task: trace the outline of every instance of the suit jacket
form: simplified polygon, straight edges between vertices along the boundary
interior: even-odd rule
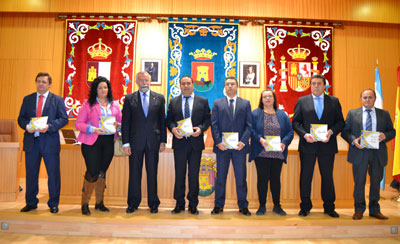
[[[295,106],[294,115],[292,120],[293,128],[299,136],[299,144],[298,151],[305,153],[315,153],[319,152],[326,153],[337,153],[338,151],[336,136],[342,131],[345,123],[343,118],[341,105],[339,100],[335,97],[324,94],[324,109],[321,118],[319,120],[315,110],[312,94],[299,98]],[[333,133],[327,143],[320,142],[312,143],[307,143],[303,136],[307,133],[310,133],[310,124],[328,124],[328,130],[331,129]]]
[[[251,133],[252,119],[250,101],[237,97],[235,110],[233,118],[229,109],[229,105],[226,97],[215,100],[213,105],[211,117],[211,124],[212,134],[214,142],[214,152],[221,152],[216,145],[222,142],[222,132],[239,132],[239,141],[245,144],[245,148],[241,150],[246,150],[248,153],[249,140]]]
[[[88,128],[90,125],[99,128],[99,119],[101,116],[101,111],[100,104],[97,102],[91,107],[88,101],[85,100],[80,110],[76,121],[75,126],[80,132],[77,141],[81,142],[88,145],[93,145],[99,136],[95,133],[88,133]],[[121,122],[122,115],[118,103],[114,102],[110,107],[112,114],[112,116],[116,117],[116,122]],[[114,137],[116,139],[117,132]]]
[[[204,133],[210,125],[210,110],[209,106],[208,99],[200,96],[194,95],[191,119],[193,127],[199,127],[201,130],[201,134],[197,137],[190,136],[188,139],[193,149],[198,150],[202,150],[205,148],[204,143]],[[182,95],[174,98],[173,97],[170,101],[167,112],[167,117],[166,122],[167,126],[170,131],[177,126],[177,122],[184,119],[182,111]],[[187,140],[185,138],[179,139],[173,136],[172,147],[174,149],[178,149],[183,147]]]
[[[252,113],[252,124],[251,145],[251,149],[249,158],[249,162],[255,159],[264,149],[259,141],[261,137],[264,137],[264,110],[257,107]],[[288,116],[282,110],[276,109],[276,114],[280,127],[280,134],[281,142],[285,145],[285,149],[283,153],[285,159],[284,162],[286,162],[288,152],[288,148],[294,136],[293,130]]]
[[[44,107],[42,112],[42,116],[48,116],[48,121],[47,123],[49,127],[46,133],[40,133],[40,145],[42,152],[47,153],[56,153],[60,152],[60,140],[58,131],[68,123],[68,117],[65,109],[64,102],[62,98],[50,92],[49,93],[46,99]],[[18,118],[18,123],[20,127],[24,130],[23,149],[24,151],[29,152],[32,150],[34,142],[34,133],[30,133],[26,131],[26,125],[30,122],[31,118],[36,116],[37,93],[36,92],[24,97],[23,101]]]
[[[122,139],[124,144],[129,143],[132,150],[144,150],[147,143],[149,150],[159,150],[160,143],[166,143],[167,139],[165,121],[165,100],[163,95],[150,90],[148,115],[146,119],[142,106],[140,92],[138,91],[133,93],[126,95],[122,113]]]
[[[350,110],[347,116],[345,126],[342,132],[341,136],[349,143],[349,147],[348,156],[347,160],[352,163],[357,164],[361,162],[363,153],[366,152],[366,148],[361,150],[352,145],[352,142],[361,135],[361,130],[363,130],[362,116],[363,110],[361,107],[356,109]],[[383,166],[386,166],[388,159],[386,142],[392,140],[395,136],[395,131],[393,127],[392,121],[389,114],[386,110],[375,108],[376,113],[377,125],[377,131],[385,134],[386,138],[385,140],[379,143],[379,149],[377,150],[380,164]]]

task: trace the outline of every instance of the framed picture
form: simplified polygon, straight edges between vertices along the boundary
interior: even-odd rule
[[[151,76],[151,85],[161,85],[161,59],[142,59],[142,61],[141,70],[144,71],[148,72]]]
[[[239,73],[240,79],[239,83],[240,87],[252,87],[256,88],[260,87],[260,62],[248,62],[242,61],[244,62],[240,62],[240,68]]]

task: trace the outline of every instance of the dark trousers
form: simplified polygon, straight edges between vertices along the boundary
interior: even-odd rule
[[[47,173],[48,177],[48,183],[49,199],[47,203],[49,207],[57,207],[59,203],[60,187],[60,157],[59,152],[55,153],[43,153],[40,147],[40,139],[35,139],[32,150],[25,153],[26,171],[26,192],[25,196],[26,204],[31,206],[37,204],[39,201],[37,197],[38,191],[39,193],[38,181],[41,159],[43,158]]]
[[[158,207],[160,203],[157,192],[157,176],[159,156],[159,150],[149,150],[148,146],[143,150],[135,150],[135,148],[132,148],[132,153],[129,159],[129,173],[128,196],[128,201],[127,199],[128,206],[131,206],[135,208],[138,208],[141,202],[141,184],[142,176],[143,160],[145,156],[145,163],[147,178],[147,184],[148,206],[152,208]]]
[[[300,176],[300,194],[301,200],[300,209],[308,211],[312,209],[312,203],[310,198],[311,192],[311,186],[312,182],[315,163],[317,158],[321,177],[321,194],[323,202],[324,212],[332,212],[335,208],[334,202],[335,200],[335,192],[333,178],[333,170],[335,154],[331,153],[327,154],[328,153],[306,153],[300,152],[301,169]]]
[[[91,145],[82,144],[81,149],[82,154],[85,160],[86,168],[91,178],[97,178],[101,171],[105,175],[108,168],[113,158],[114,154],[114,135],[102,135],[104,136],[99,136],[95,143]],[[89,182],[91,180],[87,179]]]
[[[375,214],[380,212],[380,206],[378,202],[380,198],[380,182],[383,176],[383,167],[379,162],[378,156],[376,150],[364,149],[365,151],[363,155],[363,158],[356,163],[353,163],[353,176],[355,184],[353,196],[354,198],[355,212],[364,213],[366,207],[365,196],[365,192],[366,176],[368,171],[370,178],[369,207],[369,214]]]
[[[257,173],[257,187],[260,206],[266,206],[266,200],[268,189],[268,182],[270,182],[270,186],[273,202],[275,207],[280,207],[280,199],[281,183],[280,179],[282,166],[283,162],[281,159],[270,158],[260,157],[255,158],[255,162]]]
[[[198,201],[199,187],[199,171],[202,152],[201,150],[193,150],[193,149],[189,141],[186,142],[184,148],[174,149],[175,173],[174,200],[176,200],[176,205],[185,207],[185,194],[186,172],[188,167],[188,179],[189,189],[187,197],[189,201],[189,206],[193,207],[197,207],[199,200]]]
[[[223,208],[225,203],[226,181],[227,176],[229,168],[230,162],[232,160],[236,184],[236,188],[238,203],[239,208],[248,208],[248,201],[246,200],[247,194],[247,184],[246,179],[247,175],[246,162],[246,154],[245,149],[238,151],[229,149],[225,151],[216,153],[217,163],[217,176],[215,190],[215,207]]]

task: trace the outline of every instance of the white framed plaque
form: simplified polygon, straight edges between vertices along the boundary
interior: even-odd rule
[[[314,138],[315,140],[320,141],[325,141],[327,140],[327,136],[328,126],[327,124],[311,124],[310,127],[310,133]]]
[[[101,128],[105,133],[110,134],[116,133],[116,129],[114,123],[116,122],[116,118],[113,116],[101,116],[99,119],[99,128]]]
[[[186,137],[192,135],[194,131],[193,132],[193,128],[191,118],[188,118],[181,120],[177,122],[178,133]]]
[[[239,133],[237,132],[223,132],[222,135],[222,141],[227,149],[237,149],[237,147],[239,140]]]
[[[27,128],[29,130],[35,130],[44,129],[46,127],[48,119],[48,116],[45,116],[41,117],[35,117],[31,118],[30,122],[28,123]]]
[[[381,133],[374,131],[368,131],[362,130],[361,133],[360,145],[365,148],[372,149],[379,149],[379,134]]]
[[[266,136],[264,137],[266,141],[265,151],[282,151],[281,144],[280,146],[281,142],[280,136]]]

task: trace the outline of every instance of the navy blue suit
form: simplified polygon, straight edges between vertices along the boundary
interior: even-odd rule
[[[38,177],[41,160],[43,157],[48,176],[48,184],[49,196],[48,207],[57,207],[59,203],[60,187],[60,140],[58,131],[68,123],[68,117],[65,108],[63,99],[55,94],[49,92],[42,111],[42,116],[48,116],[48,129],[46,133],[40,133],[40,139],[34,139],[34,133],[24,132],[23,149],[25,151],[26,177],[26,193],[25,197],[27,206],[36,205],[39,201],[37,197],[38,191]],[[36,117],[37,92],[35,92],[25,97],[22,104],[18,119],[18,123],[21,128],[25,130],[32,117]]]
[[[252,119],[250,101],[237,97],[235,109],[233,118],[230,112],[228,102],[226,97],[214,101],[211,118],[212,134],[214,142],[214,151],[217,157],[217,176],[215,190],[215,207],[224,208],[225,200],[226,180],[230,162],[232,160],[234,170],[238,203],[239,208],[248,208],[247,194],[246,169],[246,157],[249,147],[249,140],[251,133]],[[222,152],[217,146],[217,145],[222,142],[222,132],[239,132],[239,140],[246,145],[241,151],[231,149]]]

